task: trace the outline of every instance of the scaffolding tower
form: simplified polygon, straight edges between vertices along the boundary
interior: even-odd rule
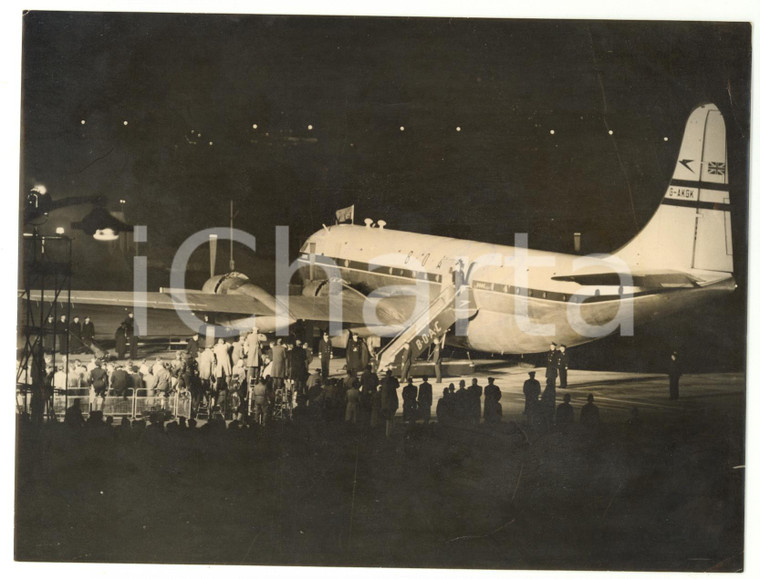
[[[16,386],[23,396],[23,411],[28,412],[27,392],[36,393],[44,399],[45,382],[51,379],[58,366],[57,356],[62,357],[67,381],[69,374],[69,346],[70,342],[72,249],[71,238],[63,235],[40,235],[36,230],[32,233],[24,233],[22,237],[22,275],[23,289],[19,290],[19,313],[18,317],[19,337],[23,342],[17,369]],[[60,320],[61,314],[66,314],[65,323]]]

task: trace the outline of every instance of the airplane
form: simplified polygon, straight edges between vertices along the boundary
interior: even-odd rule
[[[199,291],[168,289],[151,293],[71,291],[72,304],[133,306],[210,315],[216,325],[243,331],[254,325],[264,333],[286,328],[300,319],[324,324],[339,320],[359,336],[380,335],[390,339],[377,356],[377,369],[398,367],[407,344],[414,359],[426,351],[434,338],[446,339],[446,345],[501,355],[546,352],[553,341],[571,347],[618,332],[631,332],[634,325],[686,309],[735,289],[725,125],[721,112],[713,103],[695,107],[687,121],[675,169],[660,204],[648,223],[633,239],[612,254],[594,258],[529,249],[520,237],[515,247],[388,229],[383,221],[325,226],[307,239],[287,274],[301,277],[302,295],[271,295],[238,271],[210,277]]]

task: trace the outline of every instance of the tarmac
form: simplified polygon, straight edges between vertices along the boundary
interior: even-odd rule
[[[706,407],[744,413],[745,379],[742,373],[723,373],[683,375],[680,381],[679,398],[676,402],[669,400],[669,379],[667,375],[583,370],[570,370],[568,374],[568,389],[561,389],[557,385],[557,405],[566,393],[571,395],[571,404],[576,407],[585,405],[588,394],[593,393],[595,403],[605,421],[617,423],[627,421],[630,417],[632,408],[638,408],[640,416],[648,416],[654,419],[670,417],[687,413],[702,413]],[[518,420],[524,409],[523,383],[530,369],[491,368],[487,374],[476,371],[473,375],[461,377],[469,384],[472,377],[476,377],[481,387],[486,385],[488,376],[495,377],[495,382],[502,390],[502,403],[504,419]],[[536,377],[545,388],[544,368],[536,368]],[[440,385],[434,385],[434,399],[442,395]],[[445,379],[451,382],[459,379]]]
[[[98,429],[71,433],[64,425],[48,424],[40,431],[21,427],[18,438],[15,555],[18,560],[61,561],[433,568],[667,571],[739,571],[743,569],[745,379],[742,373],[686,374],[681,379],[680,400],[669,401],[667,375],[569,370],[569,389],[577,420],[572,429],[539,432],[524,424],[522,386],[530,367],[475,360],[460,376],[449,376],[434,386],[434,405],[446,385],[475,377],[483,387],[491,375],[502,392],[503,421],[498,425],[403,425],[400,410],[390,439],[382,430],[335,421],[277,421],[262,430],[222,431],[200,429],[193,433],[158,433],[104,436]],[[592,433],[577,424],[579,412],[591,392],[600,411],[602,429]],[[331,371],[340,376],[344,360],[331,360]],[[639,409],[639,423],[628,423],[634,406]],[[173,358],[174,352],[153,352],[149,357]],[[544,368],[536,368],[536,378],[544,383]],[[557,389],[558,403],[566,391]]]
[[[558,379],[556,387],[556,404],[561,403],[565,393],[571,394],[571,404],[578,409],[586,403],[588,394],[594,393],[594,402],[599,408],[604,420],[611,423],[625,423],[630,418],[632,408],[637,407],[641,418],[647,416],[654,420],[694,413],[703,413],[707,409],[743,415],[745,404],[745,373],[716,373],[684,374],[680,379],[679,400],[669,400],[669,378],[667,374],[604,371],[569,369],[567,389],[560,389]],[[545,368],[496,360],[446,360],[443,367],[461,371],[442,377],[442,383],[436,383],[431,364],[415,364],[412,370],[414,384],[419,385],[426,374],[433,388],[432,416],[435,416],[435,403],[443,394],[443,390],[452,384],[458,389],[459,380],[464,380],[468,388],[475,377],[481,387],[485,387],[490,376],[501,390],[502,420],[521,422],[524,406],[523,384],[530,371],[534,371],[543,391],[546,385]],[[345,360],[341,358],[331,359],[330,370],[332,377],[345,377]],[[310,371],[320,367],[318,358],[311,363]]]

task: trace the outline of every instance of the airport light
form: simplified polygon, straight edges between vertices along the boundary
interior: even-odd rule
[[[55,208],[51,196],[47,195],[47,191],[44,185],[38,184],[29,191],[26,196],[24,210],[24,221],[29,222],[46,215]]]
[[[113,241],[118,239],[119,237],[118,233],[112,228],[106,228],[102,229],[99,229],[94,232],[93,238],[99,241]]]
[[[46,216],[53,211],[61,208],[85,204],[91,204],[95,206],[91,213],[82,220],[82,222],[73,224],[73,227],[82,229],[81,225],[86,225],[88,234],[93,235],[97,229],[109,227],[116,231],[132,231],[132,227],[114,217],[103,207],[106,201],[103,195],[72,196],[54,200],[44,185],[39,184],[27,192],[24,207],[24,224],[35,224],[35,221]]]
[[[118,239],[119,233],[133,231],[133,227],[121,221],[110,213],[102,205],[96,205],[91,212],[82,219],[82,221],[72,223],[72,228],[81,230],[95,239],[101,241],[110,241]]]

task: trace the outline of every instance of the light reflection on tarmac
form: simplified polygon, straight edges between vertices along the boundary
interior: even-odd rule
[[[602,420],[610,422],[622,422],[630,417],[631,408],[638,407],[642,420],[648,415],[666,416],[673,413],[700,412],[709,407],[743,415],[745,399],[745,381],[743,373],[727,373],[684,375],[680,381],[680,395],[677,401],[669,401],[669,380],[666,374],[644,374],[600,371],[570,370],[568,374],[568,389],[557,389],[557,405],[561,402],[564,394],[568,392],[572,396],[571,403],[577,410],[583,406],[589,393],[594,393],[594,402],[600,409]],[[502,405],[505,418],[515,419],[522,414],[524,403],[521,386],[527,377],[527,371],[498,373],[494,370],[491,374],[502,390]],[[541,380],[544,373],[543,369],[537,369],[537,379]],[[485,385],[486,379],[476,375],[480,384]]]

